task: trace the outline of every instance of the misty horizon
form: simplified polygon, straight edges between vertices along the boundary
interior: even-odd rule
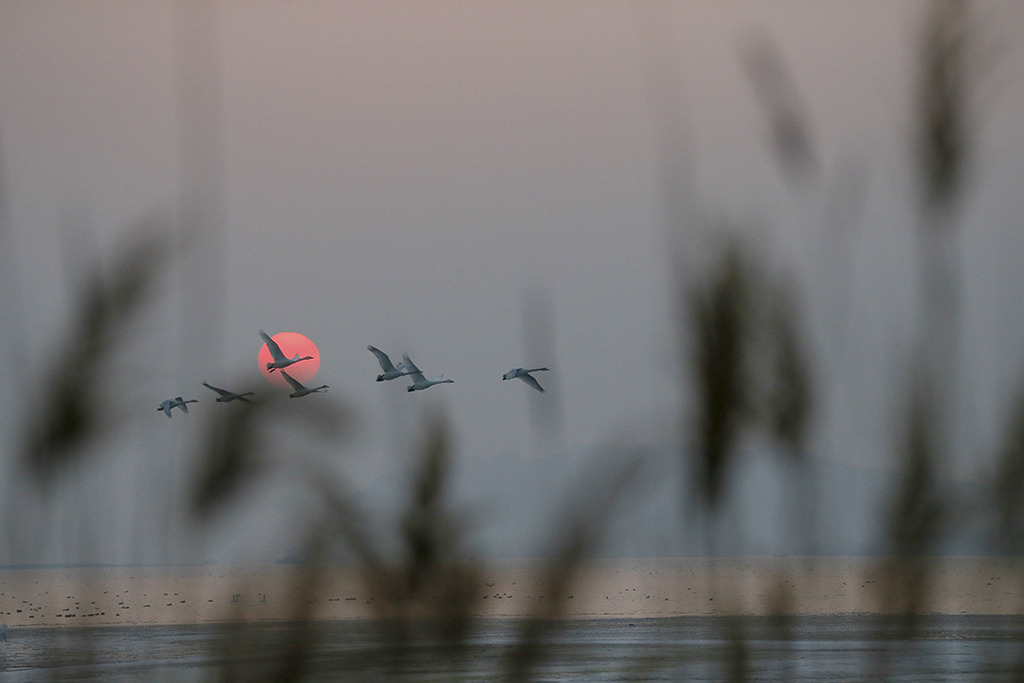
[[[913,145],[913,84],[926,4],[703,3],[482,6],[429,2],[409,7],[227,2],[196,8],[175,2],[78,6],[41,2],[0,8],[0,228],[6,325],[0,343],[25,357],[3,376],[4,496],[15,520],[3,543],[5,557],[30,563],[61,561],[163,562],[213,556],[219,547],[266,548],[269,562],[283,549],[278,540],[313,512],[298,474],[306,461],[362,493],[395,489],[412,461],[428,414],[442,413],[451,423],[454,472],[484,470],[511,457],[524,468],[520,506],[557,509],[556,487],[529,486],[529,471],[551,460],[568,475],[584,460],[568,456],[635,444],[678,444],[679,458],[657,495],[669,501],[689,489],[679,415],[694,399],[676,318],[681,287],[700,280],[721,234],[739,235],[767,271],[794,283],[817,401],[806,450],[835,471],[898,473],[895,444],[921,316],[918,196],[908,154]],[[1024,287],[1018,266],[1022,103],[1016,83],[1024,65],[1016,40],[1024,15],[1013,3],[980,3],[970,25],[996,53],[988,72],[972,77],[973,155],[955,215],[961,310],[959,346],[962,448],[941,476],[966,488],[990,475],[1023,364],[1024,318],[1013,294]],[[172,246],[144,269],[154,287],[87,385],[104,399],[95,417],[102,433],[42,497],[23,476],[16,456],[46,392],[40,381],[59,364],[78,308],[96,272],[107,278],[134,235],[167,237]],[[258,374],[259,329],[300,332],[318,344],[327,394],[293,401],[288,420],[308,409],[317,426],[269,428],[262,441],[274,476],[247,491],[198,535],[181,509],[212,421],[225,414],[201,382],[278,397]],[[381,383],[367,344],[412,357],[429,378],[443,373],[455,383],[407,395],[404,379]],[[834,532],[862,550],[878,540],[859,505]],[[808,156],[788,167],[775,109],[804,122],[806,138],[785,153]],[[542,395],[500,375],[517,366],[548,366]],[[769,445],[744,443],[746,477],[780,461]],[[153,408],[178,395],[201,402],[169,421]],[[677,519],[636,545],[679,551],[684,536],[662,541]],[[847,492],[851,500],[876,500],[882,478],[867,477]],[[458,490],[469,499],[493,483],[467,481]],[[758,66],[786,75],[765,91]],[[337,411],[337,430],[318,430]],[[780,484],[769,499],[790,496]]]

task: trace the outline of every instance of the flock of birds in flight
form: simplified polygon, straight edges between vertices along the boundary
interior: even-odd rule
[[[368,349],[374,354],[383,372],[377,376],[376,381],[381,382],[408,376],[412,383],[407,388],[408,392],[424,390],[438,384],[455,382],[442,375],[428,380],[407,354],[403,354],[402,361],[395,366],[386,353],[369,344]],[[287,373],[284,369],[296,363],[313,359],[312,355],[300,357],[298,353],[291,357],[287,357],[276,342],[261,329],[258,333],[267,346],[272,360],[265,365],[269,374],[278,369],[292,389],[289,398],[297,398],[327,390],[329,386],[324,384],[314,388],[308,388]],[[502,376],[502,380],[520,379],[536,390],[543,393],[544,389],[530,373],[550,370],[546,367],[528,369],[520,367],[508,371]],[[218,394],[216,402],[229,402],[237,400],[248,403],[253,403],[248,397],[255,392],[237,393],[211,385],[204,381],[202,385]],[[162,402],[157,409],[165,413],[168,418],[172,417],[172,409],[179,408],[182,412],[188,413],[188,403],[198,403],[197,399],[184,399],[179,396]]]

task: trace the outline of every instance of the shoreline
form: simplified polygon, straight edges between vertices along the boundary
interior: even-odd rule
[[[921,587],[887,571],[884,557],[820,557],[804,558],[736,557],[713,558],[599,559],[581,566],[563,590],[544,574],[545,563],[531,560],[482,561],[477,575],[468,581],[467,610],[474,617],[525,617],[548,614],[557,602],[556,618],[653,618],[726,615],[885,615],[899,612],[899,600],[908,595],[918,596],[920,614],[1024,615],[1024,558],[982,557],[925,557],[931,577],[922,593]],[[11,628],[104,625],[177,625],[252,622],[332,621],[386,618],[390,614],[385,596],[365,581],[363,571],[349,567],[328,567],[310,583],[303,565],[274,564],[241,566],[204,564],[145,566],[0,569],[0,620]],[[429,610],[429,604],[444,605],[448,597],[441,588],[421,594],[420,609]]]

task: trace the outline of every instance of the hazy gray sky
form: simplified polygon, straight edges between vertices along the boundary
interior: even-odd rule
[[[462,457],[545,456],[630,435],[644,441],[671,440],[681,391],[674,335],[670,236],[697,226],[666,226],[663,122],[671,115],[680,144],[678,188],[696,225],[703,215],[754,231],[773,265],[794,270],[805,289],[829,408],[815,442],[827,456],[878,465],[891,438],[891,392],[913,325],[917,225],[908,151],[913,136],[913,61],[926,4],[917,2],[462,3],[258,2],[247,0],[208,6],[198,28],[175,2],[0,2],[0,139],[5,227],[0,244],[24,310],[24,336],[33,374],[44,369],[65,328],[75,286],[62,251],[108,254],[130,227],[151,216],[174,227],[187,210],[208,221],[193,266],[175,266],[161,280],[172,292],[154,303],[110,385],[112,405],[133,419],[117,450],[131,451],[103,470],[126,482],[157,460],[168,474],[206,411],[221,409],[199,381],[228,386],[257,380],[258,330],[303,332],[321,348],[321,381],[357,412],[360,427],[347,452],[363,482],[394,468],[405,440],[389,431],[395,417],[411,430],[422,406],[438,403],[450,415]],[[1021,369],[1024,213],[1023,7],[1009,0],[974,7],[986,75],[978,80],[972,182],[961,211],[965,360],[980,426],[992,429]],[[756,34],[772,40],[805,106],[820,164],[802,186],[788,184],[771,150],[768,123],[741,58],[741,47]],[[378,384],[370,343],[398,358],[406,350],[429,377],[443,372],[456,383],[409,395],[402,381]],[[551,301],[550,349],[531,356],[523,314],[538,295]],[[549,365],[544,396],[499,376],[519,365]],[[190,415],[167,420],[154,410],[161,400],[178,394],[203,400]],[[562,416],[558,432],[535,439],[530,405]],[[821,231],[828,205],[850,194],[853,207],[834,221],[842,237]],[[120,520],[138,502],[133,499],[109,503]],[[8,376],[6,396],[19,393]]]

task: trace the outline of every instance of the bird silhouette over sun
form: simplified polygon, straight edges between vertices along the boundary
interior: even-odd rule
[[[280,357],[288,360],[296,358],[300,359],[283,366],[266,341],[259,349],[258,364],[260,371],[270,384],[281,387],[290,388],[285,378],[281,376],[280,367],[286,367],[289,375],[300,382],[307,383],[315,377],[320,367],[320,354],[315,344],[307,336],[294,332],[280,332],[268,338],[279,347]],[[274,368],[275,361],[280,364]]]

